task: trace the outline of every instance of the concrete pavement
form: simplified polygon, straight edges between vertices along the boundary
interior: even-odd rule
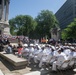
[[[73,69],[71,69],[63,71],[51,72],[51,67],[47,67],[43,66],[44,67],[40,69],[39,67],[38,69],[38,64],[32,63],[28,66],[26,68],[17,70],[13,69],[14,68],[10,65],[12,64],[10,64],[6,61],[1,58],[0,59],[0,68],[5,75],[32,75],[32,73],[36,75],[39,75],[37,74],[42,75],[76,75],[76,67]]]

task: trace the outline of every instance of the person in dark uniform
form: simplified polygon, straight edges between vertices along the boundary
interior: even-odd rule
[[[3,44],[6,45],[10,43],[8,39],[7,38],[3,40]]]
[[[8,46],[7,46],[5,51],[7,51],[5,52],[9,54],[14,52],[12,50],[12,45],[9,43],[8,42]]]
[[[3,51],[3,47],[4,49],[2,38],[0,38],[0,52]]]
[[[0,52],[2,52],[4,47],[2,43],[0,45]]]

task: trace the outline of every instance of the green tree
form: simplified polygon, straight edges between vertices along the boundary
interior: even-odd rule
[[[9,21],[10,26],[12,30],[11,30],[12,33],[16,33],[16,35],[21,35],[30,36],[30,33],[34,31],[36,27],[37,23],[36,22],[31,16],[27,15],[19,15],[14,18],[10,20]],[[13,28],[14,29],[12,29],[12,28]]]
[[[47,35],[49,38],[51,34],[50,33],[51,28],[53,28],[57,26],[58,28],[58,22],[55,16],[52,11],[46,10],[42,10],[35,19],[36,20],[38,24],[36,28],[36,33],[37,31],[38,37],[42,38],[40,37],[45,37]]]
[[[10,28],[10,32],[12,35],[16,35],[16,31],[15,33],[16,29],[15,20],[15,18],[13,18],[9,20]]]
[[[67,27],[68,28],[65,28],[62,32],[62,39],[68,39],[73,38],[71,39],[76,39],[76,17],[73,22],[70,23]]]

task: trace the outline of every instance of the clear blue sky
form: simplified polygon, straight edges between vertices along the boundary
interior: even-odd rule
[[[40,14],[41,10],[47,10],[48,9],[49,10],[54,12],[52,13],[56,13],[59,8],[63,5],[66,0],[10,0],[9,11],[9,19],[13,18],[18,15],[22,14],[23,15],[29,15],[33,17],[34,19],[38,14],[39,12]]]

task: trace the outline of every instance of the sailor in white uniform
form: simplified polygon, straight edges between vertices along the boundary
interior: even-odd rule
[[[66,55],[63,51],[64,50],[60,49],[58,51],[59,55],[57,57],[56,61],[54,61],[52,65],[52,69],[53,71],[57,71],[57,67],[55,66],[60,65],[66,60],[67,60],[67,56]],[[58,60],[59,57],[63,57],[65,59],[59,60]]]
[[[30,44],[29,50],[29,54],[28,61],[29,62],[32,57],[33,59],[34,54],[33,56],[34,50],[34,44]]]
[[[70,56],[73,58],[75,58],[76,56],[75,48],[74,47],[70,47],[71,53],[70,51]]]
[[[37,63],[39,62],[37,61],[41,58],[39,58],[42,50],[40,49],[42,48],[37,47],[34,52],[34,62]]]
[[[39,66],[40,67],[42,67],[43,62],[44,62],[48,63],[50,60],[52,56],[51,53],[52,52],[51,48],[48,47],[50,46],[46,46],[42,53],[43,55],[40,61]]]
[[[64,46],[64,52],[68,57],[70,55],[71,51],[69,46]]]
[[[35,57],[34,55],[34,60],[36,64],[38,60],[39,61],[40,61],[43,55],[43,53],[45,46],[43,44],[42,48],[38,48],[38,52],[37,50]]]
[[[29,52],[28,45],[26,44],[23,45],[22,56],[24,57],[29,55]]]

